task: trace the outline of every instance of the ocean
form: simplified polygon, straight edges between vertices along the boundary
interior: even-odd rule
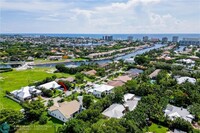
[[[97,38],[97,39],[101,38],[106,35],[110,35],[113,36],[114,41],[115,40],[124,40],[128,38],[128,36],[132,36],[134,40],[140,39],[141,40],[144,36],[148,36],[150,38],[157,38],[162,39],[163,37],[167,37],[169,41],[171,41],[173,36],[178,36],[180,41],[181,40],[184,38],[200,38],[200,34],[51,34],[45,33],[47,34],[39,33],[18,33],[20,34],[14,33],[10,33],[8,34],[0,34],[3,35],[19,35],[35,37],[39,37],[41,35],[55,37],[84,37]]]

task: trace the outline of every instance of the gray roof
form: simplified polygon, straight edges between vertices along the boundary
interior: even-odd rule
[[[124,114],[125,108],[122,104],[118,104],[117,103],[113,104],[108,108],[105,110],[104,110],[102,114],[110,118],[121,118]]]
[[[164,109],[165,115],[166,117],[166,115],[169,116],[170,119],[173,120],[178,117],[185,119],[187,121],[191,122],[194,117],[190,114],[188,110],[184,108],[178,107],[171,105],[168,104],[165,110]]]
[[[139,75],[140,73],[144,73],[142,72],[144,71],[136,68],[132,69],[131,69],[126,72],[127,73],[133,75]]]
[[[177,129],[176,129],[175,128],[173,133],[188,133],[181,130]]]
[[[141,98],[136,96],[135,96],[133,100],[129,100],[124,103],[124,106],[128,106],[129,110],[132,111],[136,108],[137,105]]]

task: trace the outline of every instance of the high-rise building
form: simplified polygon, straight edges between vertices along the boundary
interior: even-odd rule
[[[153,43],[159,42],[159,38],[151,38],[151,42],[155,42]]]
[[[200,45],[200,38],[183,38],[183,40],[179,42],[181,46],[182,45]]]
[[[133,41],[133,36],[128,36],[127,40],[129,41]]]
[[[148,36],[144,36],[143,39],[144,42],[147,42],[148,40]]]
[[[163,37],[162,40],[162,42],[168,42],[168,38],[167,37]]]
[[[113,39],[113,36],[111,36],[105,35],[107,36],[103,36],[103,40],[110,41],[114,40]]]
[[[172,42],[178,42],[178,36],[173,36],[172,38]]]

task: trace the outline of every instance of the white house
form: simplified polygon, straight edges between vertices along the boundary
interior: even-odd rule
[[[31,99],[31,97],[39,95],[41,95],[41,90],[39,90],[35,89],[35,86],[29,86],[31,87],[27,86],[26,87],[22,87],[20,90],[15,90],[10,93],[13,95],[13,96],[21,101],[25,101],[26,100]]]
[[[194,61],[190,59],[181,59],[176,62],[180,62],[188,64],[195,64],[195,61]]]
[[[196,82],[196,79],[194,78],[189,77],[185,76],[186,77],[177,77],[176,79],[178,84],[181,84],[187,81],[193,84],[197,83]]]
[[[102,84],[101,85],[96,84],[94,85],[94,89],[92,89],[91,93],[92,91],[93,95],[95,95],[95,96],[100,98],[102,94],[102,93],[109,94],[111,93],[113,88],[115,88],[113,86]]]
[[[114,103],[116,104],[113,104],[108,108],[102,112],[103,115],[110,118],[120,118],[124,116],[125,108],[122,104],[120,104]]]
[[[50,89],[55,88],[53,89],[58,89],[62,86],[60,85],[56,82],[55,81],[51,81],[51,82],[46,83],[39,86],[37,87],[40,88]]]
[[[178,107],[171,105],[168,104],[165,110],[164,109],[165,116],[167,116],[172,120],[173,120],[179,117],[191,123],[193,118],[195,117],[191,115],[188,110],[184,108]]]
[[[75,100],[68,102],[59,103],[58,102],[59,106],[55,106],[55,105],[50,107],[48,110],[48,114],[57,119],[62,120],[60,121],[65,122],[67,121],[75,116],[75,114],[79,113],[81,110],[81,105],[78,101]]]
[[[132,111],[136,108],[138,103],[141,99],[142,98],[134,95],[135,94],[128,93],[124,95],[124,104],[123,104],[125,107],[126,108],[130,111]]]

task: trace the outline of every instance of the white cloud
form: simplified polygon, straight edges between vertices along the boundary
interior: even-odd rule
[[[115,0],[112,2],[106,2],[106,0],[102,0],[102,3],[99,5],[93,3],[96,1],[90,0],[84,0],[89,1],[87,6],[82,6],[79,4],[84,2],[80,0],[66,2],[63,0],[28,0],[30,1],[22,0],[14,0],[10,1],[6,0],[1,0],[0,8],[4,11],[15,11],[26,12],[30,15],[30,19],[37,22],[31,22],[33,28],[32,31],[37,32],[46,32],[85,33],[171,33],[200,32],[200,26],[198,26],[200,21],[200,16],[195,17],[191,15],[198,9],[194,7],[194,11],[189,10],[190,14],[184,17],[184,13],[188,11],[181,7],[187,7],[184,2],[172,2],[164,0],[129,0],[125,2],[122,0]],[[18,24],[16,19],[16,23],[8,22],[10,23],[4,23],[4,25],[12,25],[18,32],[29,29],[31,31],[30,27],[27,28],[26,26],[18,28]],[[165,7],[167,3],[172,7]],[[173,8],[177,7],[178,12]],[[180,8],[176,6],[180,5]],[[26,24],[29,26],[31,24]]]
[[[17,1],[13,0],[11,1],[1,0],[0,4],[0,8],[3,10],[13,10],[29,12],[35,12],[48,11],[53,12],[51,11],[56,11],[66,8],[69,4],[68,2],[68,4],[61,2],[52,1],[36,0],[25,0],[27,1],[19,0]]]

